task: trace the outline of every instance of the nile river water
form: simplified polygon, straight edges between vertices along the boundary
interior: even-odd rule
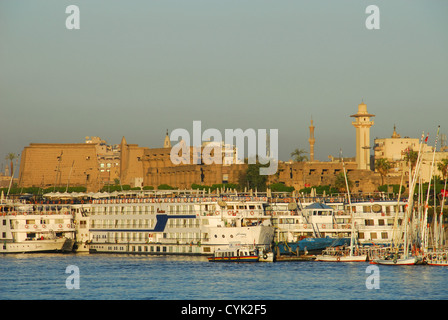
[[[368,272],[369,263],[284,262],[266,263],[210,263],[203,257],[150,256],[87,254],[18,254],[0,256],[0,299],[29,300],[107,300],[111,299],[128,300],[299,300],[307,299],[318,300],[370,300],[415,299],[436,300],[448,298],[448,267],[420,266],[381,266]],[[68,266],[75,266],[76,272],[71,272]]]

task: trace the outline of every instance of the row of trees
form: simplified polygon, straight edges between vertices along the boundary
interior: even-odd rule
[[[386,177],[394,163],[384,158],[380,158],[375,161],[375,166],[376,170],[380,173],[382,180],[382,186],[384,183],[384,177]],[[406,163],[410,163],[412,171],[416,164],[418,156],[417,152],[411,150],[405,155],[404,159]],[[442,174],[442,178],[445,179],[447,178],[448,164],[448,158],[444,159],[437,163],[437,168]]]

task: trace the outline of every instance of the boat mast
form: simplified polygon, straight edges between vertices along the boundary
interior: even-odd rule
[[[428,187],[426,200],[425,205],[425,210],[424,217],[422,222],[423,232],[422,231],[423,248],[424,252],[427,252],[428,248],[428,227],[427,222],[429,197],[430,193],[431,183],[433,175],[435,158],[435,154],[437,146],[438,137],[439,135],[440,126],[439,124],[437,131],[434,148],[433,153],[430,176]],[[435,210],[434,213],[435,215]]]
[[[404,239],[403,239],[405,247],[404,248],[404,253],[406,257],[408,253],[407,242],[407,230],[406,226],[410,218],[413,211],[414,201],[414,192],[417,178],[421,163],[421,158],[423,144],[424,132],[422,134],[417,160],[413,175],[412,173],[411,166],[412,168],[410,156],[409,159],[409,191],[408,202],[406,210],[404,219],[401,227],[405,229],[403,235]],[[398,252],[398,245],[397,250]]]
[[[442,248],[444,245],[444,237],[443,218],[443,212],[446,195],[446,188],[447,184],[448,172],[447,173],[445,177],[444,188],[443,196],[442,196],[440,213],[439,218],[439,233],[438,231],[439,237],[439,246]],[[448,171],[448,166],[447,165],[447,169]]]
[[[343,167],[343,169],[345,180],[347,192],[349,205],[349,209],[351,218],[351,230],[350,249],[350,256],[353,256],[354,233],[354,219],[352,207],[351,199],[348,182],[346,170],[345,165],[342,154],[342,150],[340,150],[341,159]]]

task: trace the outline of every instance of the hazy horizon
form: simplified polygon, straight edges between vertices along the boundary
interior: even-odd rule
[[[20,152],[31,143],[83,143],[86,136],[99,136],[110,144],[119,144],[123,136],[131,143],[150,148],[162,147],[166,131],[181,128],[192,130],[193,120],[201,120],[203,128],[230,129],[279,129],[279,160],[287,161],[295,148],[309,150],[309,125],[312,116],[315,128],[315,160],[328,161],[328,155],[338,156],[341,148],[345,157],[355,157],[355,128],[350,124],[360,102],[364,101],[375,123],[371,130],[371,139],[391,137],[395,124],[399,135],[420,138],[422,131],[429,132],[429,144],[433,145],[438,124],[442,134],[448,132],[444,122],[448,114],[446,88],[448,81],[448,1],[380,1],[269,1],[265,0],[229,1],[206,0],[128,1],[59,1],[1,0],[0,5],[0,45],[1,163],[6,165],[5,155]],[[380,10],[380,30],[368,30],[365,25],[367,5],[376,4]],[[65,25],[68,5],[77,5],[80,10],[80,30],[68,30]]]

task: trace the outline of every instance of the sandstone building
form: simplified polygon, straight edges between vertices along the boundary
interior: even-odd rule
[[[134,187],[151,186],[155,188],[164,184],[181,189],[190,189],[192,184],[208,185],[229,183],[239,184],[240,176],[246,172],[247,164],[236,162],[238,151],[220,142],[204,142],[200,151],[190,147],[190,164],[173,164],[170,157],[172,146],[167,132],[161,148],[149,148],[129,143],[123,137],[121,143],[116,145],[109,145],[103,140],[97,137],[87,137],[85,143],[73,144],[31,144],[23,149],[20,167],[19,187],[36,186],[46,188],[54,186],[84,186],[89,191],[96,191],[107,185],[118,183]],[[329,161],[322,162],[314,159],[314,149],[316,140],[314,136],[314,125],[311,119],[309,143],[310,147],[310,161],[302,162],[285,162],[279,161],[277,173],[268,177],[268,183],[281,183],[299,190],[307,186],[334,185],[336,178],[344,169],[341,159],[331,157]],[[375,116],[368,113],[366,105],[362,102],[358,107],[358,112],[350,117],[356,118],[351,124],[356,127],[356,158],[345,158],[344,164],[349,178],[353,184],[351,192],[375,192],[382,181],[380,174],[371,170],[370,139],[370,129],[374,122],[369,119]],[[396,160],[401,159],[403,149],[411,146],[415,147],[415,141],[403,139],[394,131],[391,141],[384,139],[375,140],[375,157],[384,157]],[[204,164],[204,157],[200,164],[193,164],[192,158],[194,153],[203,155],[204,148],[211,145],[228,151],[222,153],[223,159],[222,164]],[[400,176],[391,171],[385,182],[389,184],[400,184]]]

